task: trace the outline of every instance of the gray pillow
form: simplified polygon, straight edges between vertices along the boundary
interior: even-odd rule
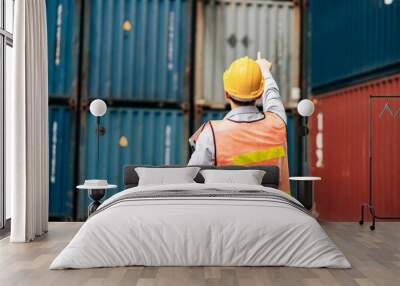
[[[173,184],[195,183],[194,179],[201,168],[197,167],[193,167],[171,168],[154,168],[138,167],[134,169],[137,173],[139,178],[138,186],[158,185]]]
[[[261,185],[264,176],[266,172],[261,170],[213,170],[205,170],[199,171],[204,178],[205,184],[210,183],[229,183],[240,184],[257,185]]]

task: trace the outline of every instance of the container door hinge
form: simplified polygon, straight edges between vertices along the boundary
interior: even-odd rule
[[[249,45],[250,41],[248,36],[247,35],[243,37],[241,41],[243,45],[243,46],[247,48]]]
[[[237,43],[237,39],[235,35],[233,33],[227,40],[228,44],[233,48],[235,47]]]
[[[181,105],[181,109],[184,115],[185,113],[185,115],[189,114],[189,105],[186,103],[182,103]]]
[[[201,115],[203,111],[203,106],[201,105],[196,105],[195,107],[195,111],[196,115]]]
[[[80,110],[83,112],[85,112],[89,110],[89,101],[86,99],[82,99],[81,101]]]
[[[70,110],[75,111],[77,110],[77,100],[73,97],[72,97],[68,99],[68,105]]]

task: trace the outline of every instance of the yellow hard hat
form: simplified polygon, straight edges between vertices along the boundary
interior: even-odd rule
[[[254,100],[258,98],[262,95],[264,87],[264,79],[260,68],[256,62],[252,59],[248,57],[243,57],[234,61],[224,73],[223,78],[224,86],[224,90],[232,97],[237,100],[242,101],[249,101]]]

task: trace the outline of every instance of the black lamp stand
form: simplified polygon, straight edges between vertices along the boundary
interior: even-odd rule
[[[101,203],[101,199],[104,197],[105,193],[105,189],[90,189],[89,192],[89,197],[94,201],[89,205],[88,212],[88,216],[95,212],[98,207],[99,207]],[[99,166],[100,150],[100,145],[99,147],[100,141],[100,136],[103,136],[105,133],[105,128],[100,126],[100,117],[96,117],[96,130],[97,142],[96,146],[97,158],[97,163]]]
[[[105,133],[105,128],[100,126],[100,117],[96,117],[96,127],[97,145],[97,162],[99,165],[99,161],[100,145],[99,147],[100,141],[100,136],[103,136]]]
[[[309,210],[311,210],[313,205],[313,182],[311,181],[297,181],[296,184],[296,198]],[[303,117],[302,124],[299,130],[299,134],[302,140],[303,144],[303,148],[304,160],[305,164],[307,164],[307,137],[309,133],[308,122],[308,117]],[[305,175],[303,171],[301,175]]]

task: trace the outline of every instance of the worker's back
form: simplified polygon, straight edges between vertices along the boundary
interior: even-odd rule
[[[225,72],[223,77],[225,97],[230,104],[232,109],[223,120],[206,122],[193,135],[189,141],[194,151],[189,161],[188,165],[274,165],[280,167],[280,190],[289,193],[288,170],[286,134],[286,117],[285,110],[279,95],[279,89],[270,72],[271,64],[258,54],[257,62],[247,57],[241,58],[233,62]],[[262,96],[264,114],[256,108],[256,100]]]
[[[280,167],[280,189],[285,192],[289,193],[288,170],[287,152],[286,125],[279,116],[273,113],[266,112],[264,118],[251,122],[245,121],[241,122],[228,119],[213,121],[209,122],[214,137],[215,151],[215,165],[219,166],[224,165],[241,165],[245,166],[266,165],[274,165]]]

